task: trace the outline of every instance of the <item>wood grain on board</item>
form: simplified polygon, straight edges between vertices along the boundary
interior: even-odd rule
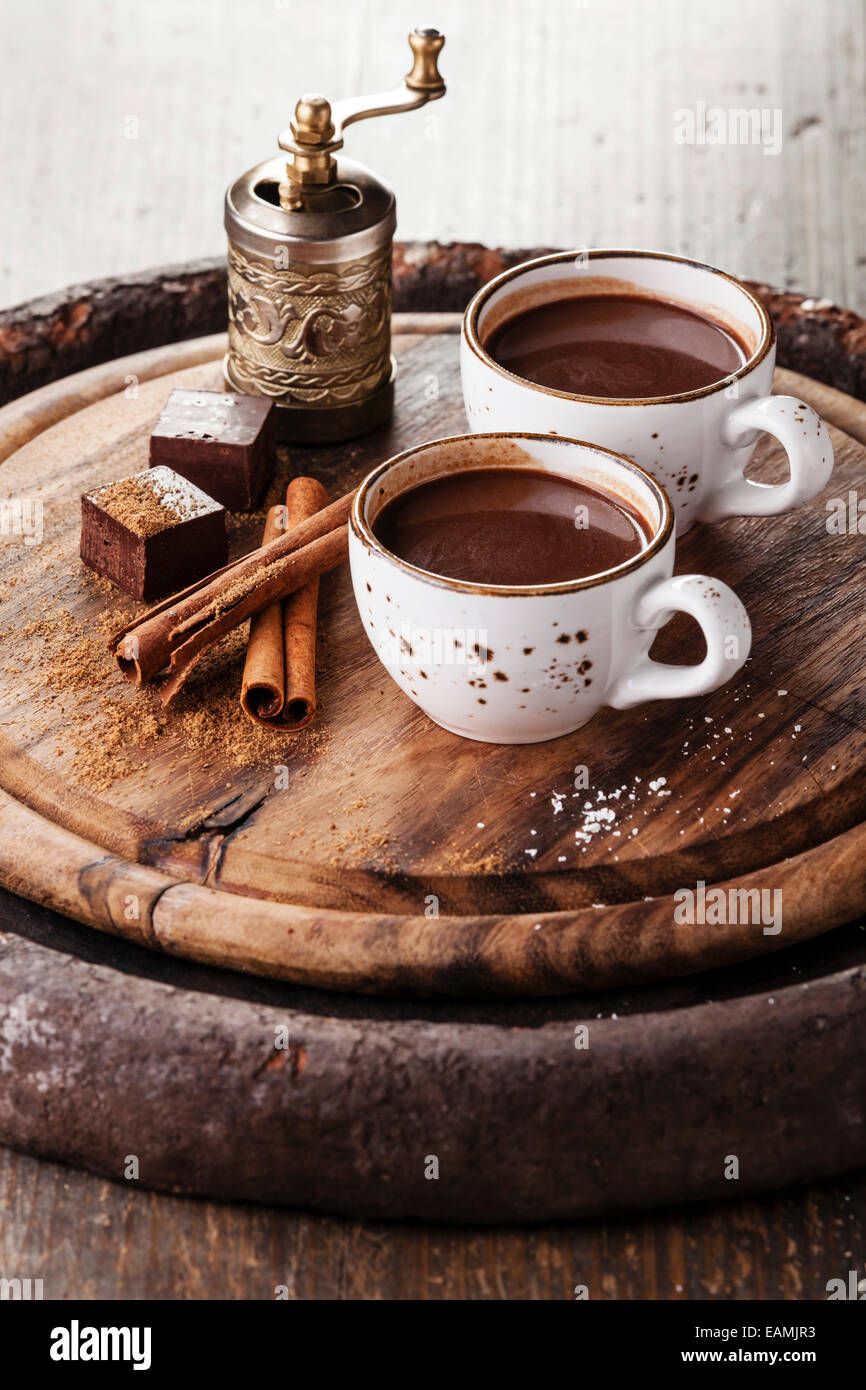
[[[864,895],[858,864],[864,807],[863,614],[858,572],[861,537],[827,530],[827,500],[864,484],[866,447],[836,430],[836,470],[823,496],[785,518],[742,519],[696,529],[680,543],[677,569],[718,575],[741,593],[755,632],[752,659],[736,681],[705,698],[602,713],[572,737],[526,748],[498,748],[461,741],[435,726],[393,686],[366,642],[344,570],[321,585],[320,715],[312,729],[294,738],[248,729],[232,702],[222,702],[218,734],[247,738],[240,750],[189,738],[214,702],[212,681],[231,682],[239,651],[191,683],[180,720],[170,711],[157,735],[136,745],[138,720],[146,736],[153,703],[118,680],[102,644],[123,602],[77,559],[80,493],[146,465],[148,431],[175,384],[219,385],[218,343],[200,343],[167,349],[164,376],[153,353],[137,373],[115,363],[61,385],[9,407],[3,478],[9,495],[39,497],[46,527],[43,545],[4,545],[0,557],[9,633],[4,649],[0,782],[8,794],[3,819],[13,828],[20,802],[44,820],[45,856],[6,833],[4,881],[49,902],[57,887],[50,860],[92,863],[89,920],[181,953],[333,986],[451,992],[553,990],[675,973],[778,947],[856,916]],[[312,470],[335,495],[357,482],[374,462],[420,440],[464,428],[453,320],[397,322],[398,400],[394,423],[364,440],[313,451],[295,449],[281,476]],[[676,928],[670,894],[700,880],[785,889],[785,923],[778,938],[753,925]],[[105,707],[128,720],[110,782],[97,786],[80,771],[82,757],[106,735]],[[663,660],[698,659],[700,639],[683,619],[662,632],[653,651]],[[140,880],[140,865],[157,873],[153,908],[132,924],[116,905]],[[254,545],[262,520],[252,516],[236,524],[234,551]],[[762,446],[756,476],[777,477],[781,466],[777,445]],[[92,641],[72,689],[63,687],[63,666],[81,660],[82,633]],[[806,393],[818,391],[830,419],[839,394],[793,379]],[[842,397],[848,423],[866,410]],[[439,920],[424,915],[432,894],[439,900]],[[116,393],[121,374],[136,386]]]

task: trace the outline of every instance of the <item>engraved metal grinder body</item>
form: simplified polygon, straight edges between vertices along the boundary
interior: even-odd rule
[[[361,119],[417,109],[446,92],[436,64],[445,38],[435,30],[422,28],[409,36],[414,62],[401,87],[390,92],[342,101],[332,106],[323,96],[307,95],[296,104],[292,125],[279,138],[279,147],[289,155],[268,160],[245,173],[226,190],[225,211],[228,251],[229,349],[223,366],[227,384],[236,391],[269,396],[277,403],[279,437],[302,444],[346,440],[369,431],[388,419],[392,411],[395,363],[391,355],[391,261],[396,212],[394,193],[363,166],[334,154],[342,148],[345,127]]]

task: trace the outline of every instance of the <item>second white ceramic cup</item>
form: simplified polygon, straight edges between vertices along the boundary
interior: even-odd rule
[[[761,301],[736,279],[707,265],[671,255],[636,251],[593,250],[549,255],[506,271],[478,291],[465,312],[461,344],[461,373],[466,410],[472,431],[527,431],[588,440],[627,456],[645,468],[668,491],[680,535],[696,521],[717,521],[733,515],[768,515],[789,511],[822,491],[832,472],[833,450],[827,429],[812,408],[793,397],[771,395],[776,347],[773,323]],[[732,329],[750,353],[743,366],[720,382],[678,395],[641,399],[594,398],[564,393],[524,380],[497,364],[485,348],[494,330],[514,314],[553,300],[599,294],[651,296],[695,309]],[[744,476],[761,431],[774,435],[787,453],[791,476],[784,482],[769,486]]]

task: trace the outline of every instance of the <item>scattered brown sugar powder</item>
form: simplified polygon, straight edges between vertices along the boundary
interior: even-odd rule
[[[230,774],[274,755],[285,746],[285,737],[244,720],[237,699],[246,641],[246,627],[239,628],[220,643],[195,670],[187,687],[166,711],[156,693],[148,688],[136,690],[122,682],[106,645],[108,637],[133,616],[135,611],[112,606],[85,625],[70,610],[41,602],[42,613],[20,629],[29,654],[20,659],[15,673],[27,681],[28,724],[37,740],[51,729],[58,730],[56,757],[67,757],[76,782],[93,791],[105,791],[121,778],[160,762],[169,776],[184,766],[186,751],[206,752],[203,767]],[[107,588],[107,582],[88,575],[85,583]]]
[[[182,477],[165,466],[128,477],[107,485],[91,495],[91,499],[105,512],[137,536],[146,538],[175,526],[181,522],[218,508],[217,504]]]
[[[20,573],[2,575],[0,601],[6,605],[1,622],[16,628],[15,657],[0,648],[0,669],[9,680],[7,718],[15,721],[26,748],[41,745],[79,787],[98,793],[147,768],[165,778],[187,777],[190,753],[221,787],[235,775],[283,762],[289,750],[285,736],[247,721],[240,710],[239,694],[247,635],[247,624],[227,636],[195,667],[185,688],[166,710],[153,688],[135,689],[121,678],[107,647],[109,639],[143,612],[143,605],[122,601],[109,581],[86,569],[71,551],[69,530],[61,528],[26,556]],[[108,513],[143,537],[219,505],[166,466],[142,471],[88,494]],[[250,550],[260,537],[267,505],[283,500],[290,471],[283,456],[268,495],[257,513],[228,518],[236,549]],[[327,730],[316,724],[290,740],[292,753],[324,747],[328,740]],[[44,572],[52,571],[51,591],[44,587]],[[77,497],[73,524],[77,538]]]

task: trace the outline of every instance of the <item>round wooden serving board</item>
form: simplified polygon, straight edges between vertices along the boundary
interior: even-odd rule
[[[710,697],[603,714],[569,738],[521,749],[463,742],[433,725],[390,683],[363,634],[345,571],[321,585],[320,714],[314,728],[293,739],[251,728],[236,705],[242,647],[230,643],[167,713],[117,677],[104,644],[131,606],[83,568],[77,556],[80,493],[146,465],[149,431],[174,386],[219,387],[223,340],[215,337],[149,351],[47,386],[0,411],[3,497],[40,500],[45,534],[40,545],[4,534],[0,557],[4,629],[0,734],[0,883],[81,921],[191,959],[334,989],[450,995],[546,994],[670,977],[778,949],[852,919],[864,908],[866,750],[861,534],[828,530],[828,500],[863,491],[866,474],[866,407],[827,387],[785,373],[779,387],[804,397],[835,426],[836,470],[824,495],[792,515],[696,528],[679,546],[678,572],[703,571],[731,583],[749,608],[754,630],[753,654],[741,677]],[[440,315],[397,320],[398,398],[393,425],[351,445],[293,452],[278,479],[312,471],[335,496],[359,481],[374,463],[418,441],[465,429],[458,373],[456,319]],[[673,893],[701,882],[782,892],[782,930],[769,935],[759,923],[681,925],[675,919]],[[660,635],[654,653],[662,660],[698,659],[695,633],[679,620]],[[238,554],[259,541],[261,516],[237,522],[233,548]],[[755,476],[777,478],[782,464],[775,446],[761,444]]]
[[[83,831],[66,830],[39,811],[63,790],[45,749],[18,750],[15,795],[0,793],[0,868],[6,885],[38,902],[0,890],[0,1140],[125,1181],[126,1155],[140,1156],[140,1182],[148,1188],[289,1203],[346,1213],[459,1221],[539,1220],[586,1216],[714,1196],[738,1196],[843,1172],[866,1162],[862,1040],[866,1020],[866,934],[857,924],[713,973],[562,998],[481,1002],[358,997],[255,976],[250,969],[330,980],[335,959],[347,984],[436,991],[450,987],[440,961],[430,960],[430,932],[440,932],[452,989],[563,988],[569,978],[590,989],[605,978],[716,964],[729,933],[715,928],[716,950],[670,933],[670,902],[530,915],[541,931],[520,936],[520,916],[414,920],[365,912],[294,909],[192,882],[110,852],[97,819],[82,824],[83,791],[69,779],[64,819],[73,814]],[[82,372],[12,406],[1,420],[6,455],[126,384],[213,359],[216,345],[157,346],[216,330],[224,320],[224,266],[175,267],[115,282],[105,280],[0,314],[0,400],[60,376],[135,351],[136,360]],[[810,728],[809,700],[846,721],[856,764],[863,718],[840,697],[861,663],[861,607],[851,589],[857,538],[840,538],[829,556],[822,537],[812,537],[818,584],[798,592],[794,540],[771,552],[769,525],[736,522],[709,539],[760,526],[767,556],[750,549],[769,577],[780,622],[804,634],[794,658],[811,687],[766,679],[768,719],[773,690],[800,691],[791,721]],[[732,943],[733,953],[787,944],[855,913],[863,902],[863,859],[858,797],[842,795],[839,836],[816,827],[812,849],[799,852],[782,873],[773,845],[752,884],[785,882],[783,937]],[[758,287],[773,312],[786,364],[866,397],[866,323],[838,307]],[[526,254],[474,246],[396,248],[394,303],[403,309],[459,308],[481,281]],[[444,408],[459,413],[454,344],[404,336],[397,422],[400,439],[445,428],[429,422],[427,390],[412,387],[403,350],[435,355],[446,348],[449,367],[432,368]],[[838,577],[839,606],[849,606],[843,644],[829,648],[823,672],[809,641],[811,611],[832,615]],[[864,439],[863,406],[797,381],[793,386],[854,438]],[[206,839],[212,882],[223,842],[231,839],[231,803],[186,848]],[[411,756],[430,801],[449,759]],[[510,804],[513,772],[485,784],[489,806]],[[369,776],[366,760],[345,769],[350,792],[335,794],[333,821],[358,798],[347,772]],[[392,441],[365,441],[344,462],[349,474]],[[756,655],[773,637],[776,612],[756,618]],[[797,768],[790,809],[799,808],[801,834],[809,802]],[[122,784],[88,794],[95,808],[118,805]],[[177,958],[179,951],[235,963],[243,974]],[[374,729],[383,697],[364,695],[363,720]],[[560,979],[551,978],[551,936],[560,941]],[[24,729],[45,699],[19,705]],[[751,787],[751,812],[759,819],[763,779]],[[124,913],[135,896],[144,909],[138,925]],[[739,1181],[728,1181],[728,1155],[740,1157]],[[429,1154],[439,1158],[439,1181],[426,1180]],[[610,727],[604,716],[568,743]],[[191,750],[173,774],[180,779],[200,752]],[[109,671],[110,700],[128,699]],[[3,703],[7,741],[17,712]],[[698,722],[691,704],[680,706],[680,720]],[[37,658],[45,661],[44,637],[32,635]],[[323,688],[334,677],[323,647]],[[577,757],[564,743],[559,771]],[[333,963],[322,972],[317,937]]]

